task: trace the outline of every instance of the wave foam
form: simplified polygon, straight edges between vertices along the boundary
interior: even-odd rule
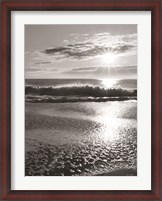
[[[45,86],[41,87],[35,86],[31,86],[27,85],[25,89],[25,94],[28,95],[35,95],[40,96],[44,95],[51,96],[80,96],[103,97],[112,97],[131,96],[136,96],[137,94],[137,90],[131,91],[120,88],[110,88],[108,89],[102,88],[98,86],[85,85],[79,86],[69,86],[59,87]]]
[[[42,96],[26,96],[26,102],[35,103],[56,103],[73,102],[98,102],[115,101],[124,101],[133,100],[137,100],[137,97],[132,97],[128,96],[122,97],[84,97],[68,96],[61,96],[63,97],[58,96],[54,97]]]

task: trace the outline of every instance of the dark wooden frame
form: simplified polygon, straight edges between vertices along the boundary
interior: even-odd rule
[[[1,19],[0,38],[1,50],[0,57],[1,61],[0,66],[0,137],[1,141],[0,148],[0,200],[103,200],[162,200],[162,185],[159,183],[162,182],[162,169],[160,165],[162,158],[160,161],[160,152],[162,151],[162,147],[160,144],[160,112],[162,111],[160,108],[160,95],[162,88],[160,85],[160,55],[162,58],[160,31],[162,21],[160,16],[162,10],[161,5],[161,0],[86,0],[21,0],[1,0]],[[117,11],[115,10],[128,11],[151,11],[152,19],[152,42],[151,40],[152,48],[152,86],[151,92],[152,102],[151,106],[152,120],[152,139],[151,143],[152,153],[152,187],[150,191],[125,191],[69,191],[37,191],[39,190],[32,191],[22,190],[24,191],[17,190],[15,191],[11,190],[10,182],[11,180],[11,136],[11,37],[11,11],[16,11],[14,10],[25,11],[33,10],[32,11],[56,10],[77,11],[103,11],[110,10]]]

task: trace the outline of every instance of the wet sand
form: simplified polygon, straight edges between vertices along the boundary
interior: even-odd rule
[[[42,103],[38,104],[26,103],[26,107],[25,126],[26,130],[25,137],[25,175],[37,176],[42,175],[46,176],[50,175],[57,176],[91,176],[95,175],[120,176],[133,176],[137,175],[137,122],[136,117],[137,103],[136,101],[128,102],[119,102],[94,103]]]

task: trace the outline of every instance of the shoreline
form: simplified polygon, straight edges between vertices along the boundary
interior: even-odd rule
[[[25,98],[25,102],[28,103],[68,103],[91,102],[100,102],[117,101],[130,101],[132,100],[137,101],[137,96],[130,96],[112,97],[92,97],[74,96],[42,96],[28,96],[28,94]]]

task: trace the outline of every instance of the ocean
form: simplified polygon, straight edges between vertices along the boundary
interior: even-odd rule
[[[41,79],[29,80],[25,80],[26,86],[25,92],[26,97],[25,108],[25,175],[28,176],[114,176],[137,176],[137,80],[95,80],[81,79],[77,80],[73,79],[59,79],[51,80]]]
[[[25,90],[26,98],[26,102],[74,102],[93,101],[97,102],[98,101],[119,100],[136,99],[137,93],[137,80],[131,79],[124,80],[106,79],[101,80],[83,79],[52,79],[54,80],[48,79],[36,79],[32,80],[30,79],[25,80],[26,86]]]
[[[73,86],[77,86],[81,85],[82,86],[86,85],[104,87],[102,88],[107,88],[111,87],[116,88],[135,89],[137,89],[137,80],[135,79],[26,79],[25,81],[26,85],[41,86],[51,86],[56,87]]]

